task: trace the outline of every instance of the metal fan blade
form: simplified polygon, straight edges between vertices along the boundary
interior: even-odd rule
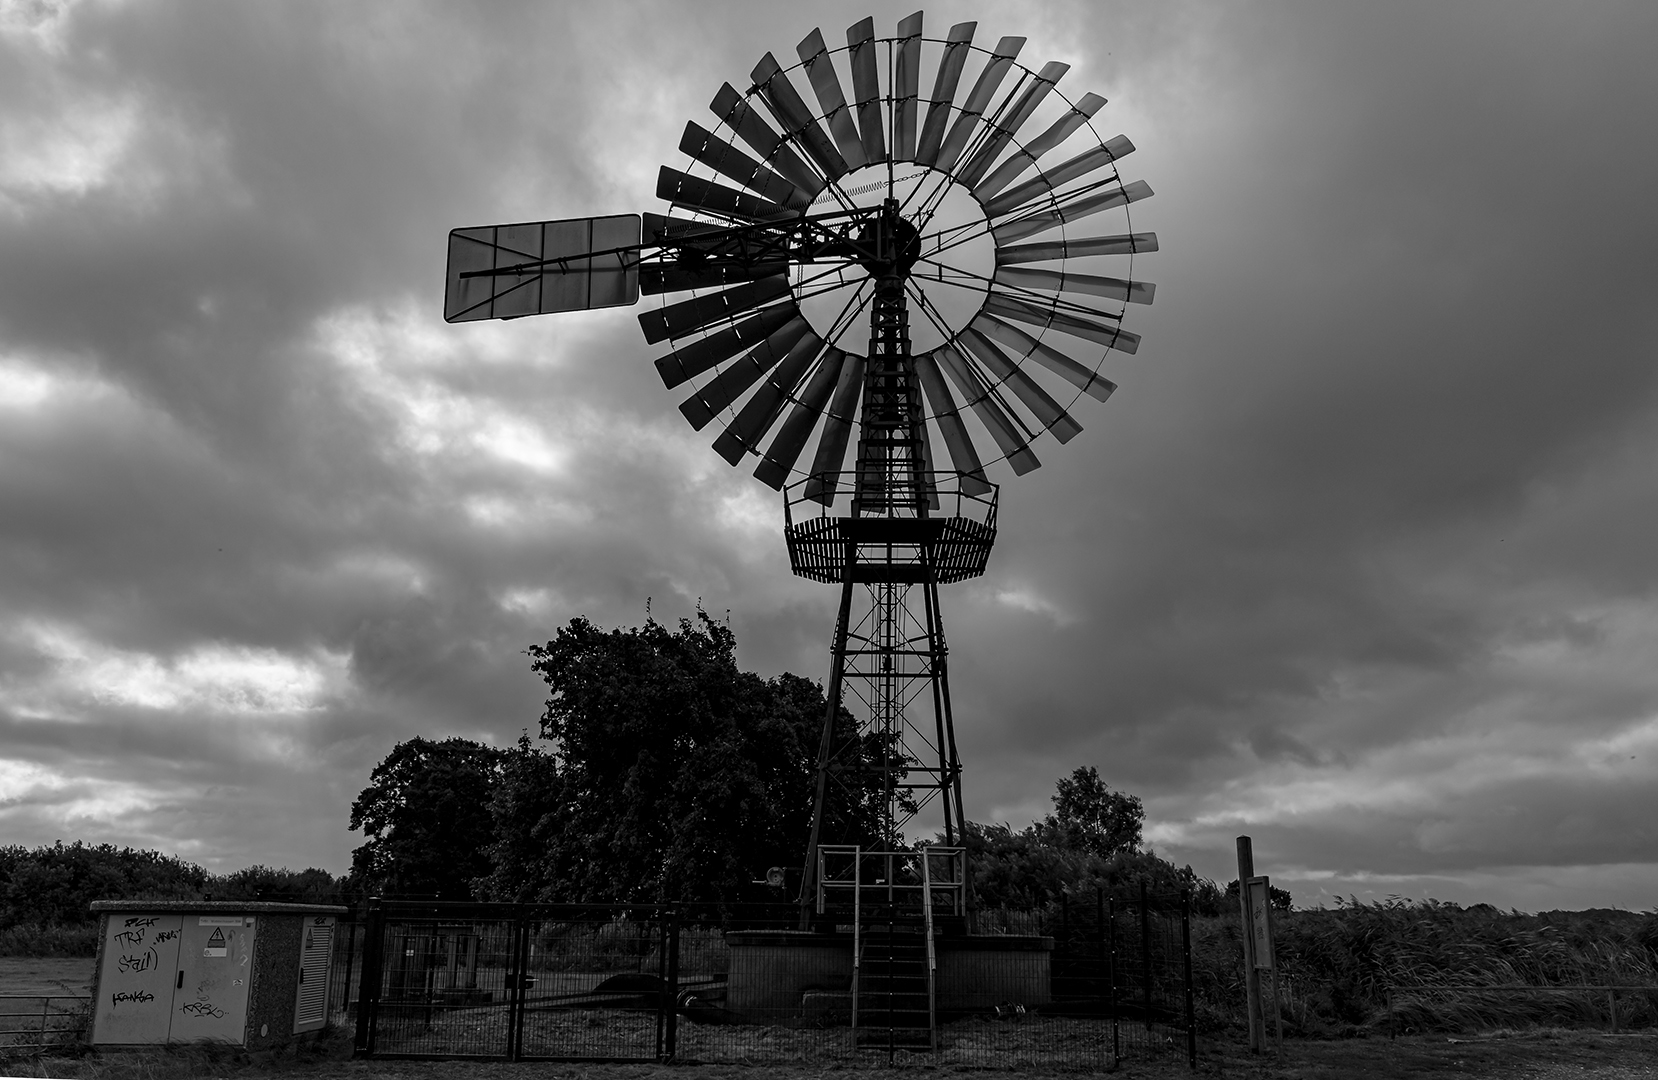
[[[639,268],[639,287],[641,295],[656,295],[698,289],[713,289],[761,279],[789,272],[790,264],[782,261],[743,264],[739,262],[680,264],[672,261],[659,263],[644,262]]]
[[[1056,292],[1068,292],[1148,305],[1154,302],[1155,285],[1147,282],[1138,282],[1115,278],[1018,267],[999,267],[992,278],[995,283],[1014,288]]]
[[[1079,154],[1000,195],[984,205],[985,214],[991,218],[1003,217],[1028,202],[1045,197],[1066,183],[1092,171],[1109,165],[1133,152],[1135,148],[1126,136],[1119,135],[1105,143]]]
[[[919,468],[911,471],[919,474],[914,477],[917,490],[924,492],[929,510],[937,510],[940,506],[940,499],[937,487],[936,467],[929,428],[923,419],[916,428],[920,444],[921,461]]]
[[[824,348],[825,342],[814,333],[809,332],[789,353],[737,414],[732,423],[713,444],[715,448],[732,466],[739,464],[746,452],[758,450],[759,442],[775,422],[794,389],[804,377],[812,362]]]
[[[1006,322],[982,311],[970,325],[987,337],[997,340],[1019,354],[1028,356],[1080,390],[1101,401],[1107,400],[1116,389],[1116,385],[1065,354]]]
[[[710,104],[710,109],[765,161],[785,177],[811,200],[824,189],[825,181],[808,166],[730,84],[725,83]]]
[[[792,301],[759,312],[742,321],[706,337],[693,340],[655,361],[655,365],[667,388],[671,389],[712,368],[740,352],[756,345],[800,313],[798,308]]]
[[[797,52],[806,68],[807,74],[835,144],[850,169],[856,169],[866,164],[863,145],[820,30],[815,28],[798,45]]]
[[[719,137],[693,122],[688,122],[680,144],[680,150],[768,200],[792,209],[800,210],[810,205],[812,200],[790,182]]]
[[[971,52],[971,42],[976,29],[976,22],[963,22],[952,27],[945,43],[915,156],[916,163],[931,166],[937,158],[965,62]]]
[[[847,38],[857,112],[857,120],[866,164],[879,164],[887,160],[880,96],[873,18],[867,17],[848,29]]]
[[[640,218],[636,215],[613,216],[456,229],[450,233],[446,275],[444,317],[449,323],[633,304],[639,296],[637,260],[633,253],[591,254],[640,244]]]
[[[1016,147],[1010,157],[973,190],[981,203],[992,198],[1027,169],[1035,165],[1040,157],[1061,143],[1080,127],[1106,103],[1106,99],[1090,92],[1085,94],[1069,112],[1056,121],[1043,133],[1022,147]]]
[[[857,354],[846,354],[846,361],[841,368],[840,377],[830,404],[814,458],[811,475],[805,489],[805,497],[826,505],[832,502],[838,489],[840,471],[844,463],[854,419],[858,410],[864,379],[865,358]]]
[[[998,316],[1045,328],[1050,328],[1130,354],[1137,352],[1140,337],[1119,327],[1110,321],[1089,319],[1074,313],[1061,312],[992,292],[986,299],[983,310]]]
[[[640,314],[638,318],[648,344],[679,336],[714,323],[731,319],[744,312],[791,295],[788,277],[779,275],[748,283],[711,295],[695,297]]]
[[[998,266],[1101,255],[1134,254],[1159,250],[1156,233],[1146,232],[1103,237],[1033,243],[996,249],[995,260]]]
[[[1058,81],[1069,69],[1069,64],[1050,62],[1024,88],[1010,108],[994,119],[992,132],[956,175],[957,182],[972,188],[977,184],[1023,124],[1046,97]]]
[[[656,193],[658,198],[711,213],[756,222],[778,219],[792,215],[790,211],[771,201],[663,166],[660,170]]]
[[[827,179],[832,181],[850,171],[846,161],[820,127],[771,52],[767,52],[751,73],[754,85],[785,130],[785,134],[794,140],[819,167]]]
[[[994,227],[992,233],[998,247],[1114,207],[1142,200],[1155,194],[1144,181],[1133,181],[1122,186],[1110,185],[1088,195],[1068,196],[1055,207],[1042,210]]]
[[[954,471],[962,474],[961,485],[963,493],[972,496],[988,493],[992,489],[985,476],[982,463],[974,447],[957,405],[931,352],[915,356],[915,364],[923,393],[944,438]]]
[[[923,23],[922,12],[917,12],[900,21],[897,28],[898,41],[895,60],[893,128],[893,161],[913,161],[916,153],[916,120]]]
[[[1021,368],[984,335],[970,327],[962,332],[960,340],[989,370],[1011,388],[1020,401],[1045,428],[1052,431],[1060,443],[1064,444],[1081,431],[1081,426]]]
[[[951,172],[994,94],[1002,82],[1026,39],[1021,37],[1003,37],[992,54],[939,151],[933,167],[945,172]]]
[[[777,330],[746,356],[730,364],[706,385],[681,404],[680,409],[695,430],[701,430],[718,413],[729,406],[811,334],[810,327],[804,318],[796,318]],[[821,349],[820,340],[811,355]]]
[[[781,489],[794,465],[836,386],[846,354],[833,346],[826,350],[806,388],[796,402],[754,471],[756,477],[774,489]]]
[[[1029,448],[1028,441],[988,392],[971,368],[967,360],[953,344],[948,344],[935,351],[935,355],[968,404],[988,430],[1017,475],[1022,475],[1039,467],[1040,462]]]

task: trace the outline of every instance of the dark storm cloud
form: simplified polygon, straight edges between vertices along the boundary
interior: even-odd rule
[[[655,165],[672,160],[680,126],[767,49],[784,57],[815,20],[832,39],[867,6],[494,5],[486,8],[86,4],[7,11],[0,67],[0,598],[0,813],[24,843],[77,835],[153,844],[212,861],[344,864],[348,802],[393,741],[419,734],[511,739],[540,715],[540,690],[521,651],[577,613],[607,624],[730,609],[746,665],[824,676],[833,595],[789,576],[773,494],[721,463],[675,413],[627,311],[450,329],[437,319],[444,232],[454,225],[652,209]],[[1619,891],[1658,882],[1653,838],[1629,808],[1658,798],[1653,584],[1654,246],[1658,150],[1641,135],[1658,98],[1645,50],[1658,20],[1647,8],[1207,6],[1152,10],[1043,5],[928,8],[929,28],[978,17],[981,34],[1029,33],[1027,56],[1073,63],[1066,85],[1112,98],[1102,118],[1141,147],[1125,169],[1159,192],[1134,215],[1164,246],[1135,269],[1159,284],[1140,355],[1109,362],[1121,393],[1078,414],[1088,430],[1005,490],[1002,532],[988,577],[945,595],[970,814],[1016,822],[1045,811],[1054,778],[1085,762],[1148,800],[1157,847],[1225,880],[1232,835],[1254,832],[1261,861],[1309,897],[1409,883],[1547,899],[1532,867],[1569,865]],[[883,33],[909,9],[875,10]]]

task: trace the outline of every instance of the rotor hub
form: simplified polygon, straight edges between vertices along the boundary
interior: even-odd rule
[[[884,203],[880,214],[865,224],[858,237],[858,246],[865,252],[857,260],[882,287],[900,287],[903,280],[909,276],[921,253],[921,236],[919,230],[900,214],[898,200],[888,198]]]

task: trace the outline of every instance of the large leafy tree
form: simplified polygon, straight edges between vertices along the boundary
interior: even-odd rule
[[[731,629],[701,613],[671,629],[651,619],[639,628],[604,630],[579,617],[528,655],[551,691],[539,732],[551,750],[537,750],[526,737],[507,760],[495,803],[494,869],[482,886],[497,899],[586,900],[728,900],[741,897],[768,866],[799,864],[810,820],[817,746],[826,704],[820,685],[788,673],[769,679],[738,669]],[[878,821],[879,793],[871,791],[837,799],[830,808],[827,836],[868,844]]]
[[[1139,851],[1145,812],[1139,797],[1112,790],[1100,777],[1095,766],[1076,768],[1071,775],[1057,781],[1054,799],[1055,811],[1045,818],[1039,829],[1051,843],[1108,858],[1127,852]]]
[[[1198,876],[1190,866],[1180,867],[1141,847],[1144,812],[1140,798],[1111,790],[1092,767],[1082,767],[1056,783],[1055,811],[1029,827],[1016,831],[1005,824],[987,825],[968,821],[965,841],[971,878],[980,908],[1031,911],[1059,903],[1063,896],[1090,897],[1099,889],[1108,894],[1135,894],[1142,881],[1151,893],[1161,895],[1190,890],[1196,912],[1213,915],[1221,910],[1221,894],[1213,882]]]
[[[352,804],[349,828],[363,831],[368,841],[354,850],[350,880],[353,891],[426,896],[449,900],[471,899],[473,879],[489,874],[488,848],[492,840],[491,800],[502,776],[506,751],[459,737],[438,741],[417,737],[397,745],[371,773],[370,783]]]

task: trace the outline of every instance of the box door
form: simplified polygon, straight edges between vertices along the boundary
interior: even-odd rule
[[[94,1003],[93,1044],[160,1044],[168,1039],[183,918],[176,915],[136,915],[117,913],[108,916],[103,945],[103,959],[97,982],[98,1000]]]
[[[335,926],[335,916],[316,916],[305,919],[302,939],[293,1033],[297,1034],[322,1028],[326,1024]]]
[[[170,1041],[174,1043],[204,1041],[244,1045],[256,926],[253,917],[210,915],[185,915],[172,1010]]]

